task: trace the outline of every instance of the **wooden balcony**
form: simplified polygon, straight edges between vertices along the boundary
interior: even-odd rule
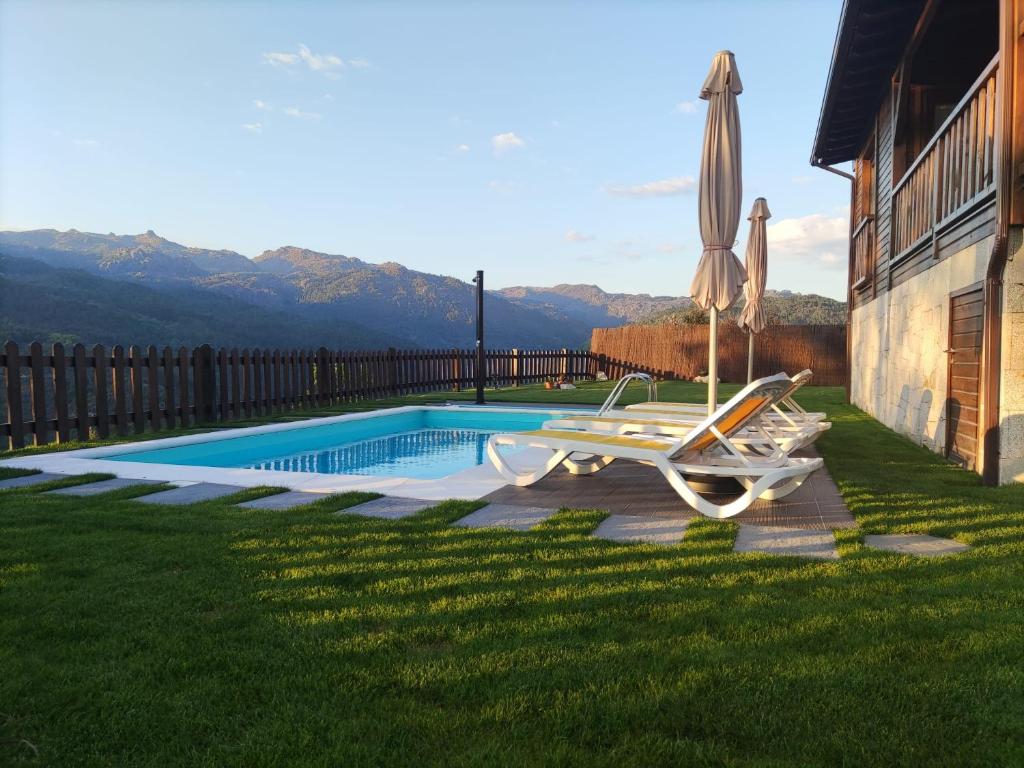
[[[996,93],[998,60],[996,55],[925,147],[892,191],[892,264],[900,262],[929,243],[933,243],[940,232],[961,217],[994,197],[996,186],[994,171]]]

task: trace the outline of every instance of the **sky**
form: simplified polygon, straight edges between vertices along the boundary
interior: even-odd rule
[[[739,100],[743,134],[744,211],[764,195],[773,214],[768,231],[768,287],[844,298],[849,190],[847,181],[808,165],[840,10],[841,0],[701,2],[412,2],[294,3],[0,0],[0,229],[50,228],[124,234],[150,230],[185,245],[233,249],[251,257],[267,249],[293,245],[467,279],[484,268],[488,287],[594,282],[607,291],[686,295],[700,254],[696,186],[706,107],[698,94],[715,51],[733,50],[745,89]],[[736,252],[742,258],[748,223],[743,218]]]

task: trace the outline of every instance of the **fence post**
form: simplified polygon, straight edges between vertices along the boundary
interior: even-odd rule
[[[387,353],[387,360],[388,380],[387,384],[388,390],[388,394],[392,396],[397,396],[401,394],[398,372],[397,351],[395,347],[389,347]]]
[[[108,438],[110,425],[107,382],[108,358],[103,346],[98,344],[93,349],[94,383],[97,435],[101,439]]]
[[[132,394],[132,419],[134,434],[140,434],[144,432],[145,424],[144,420],[143,389],[142,354],[141,348],[136,344],[129,347],[129,368],[130,386]]]
[[[84,442],[89,438],[90,432],[89,428],[90,424],[88,401],[88,364],[86,358],[86,350],[80,342],[73,346],[73,358],[75,381],[75,388],[76,408],[74,421],[77,439]]]
[[[197,406],[201,404],[202,415],[196,421],[214,421],[215,375],[213,365],[213,350],[209,344],[204,344],[196,349],[196,365],[194,385],[197,393]]]
[[[521,368],[520,364],[521,360],[521,353],[518,347],[511,350],[512,356],[512,369],[511,374],[513,382],[513,386],[517,387],[521,386]]]
[[[9,443],[11,449],[24,448],[24,426],[20,368],[21,368],[19,345],[10,340],[5,346],[6,368],[6,384],[7,420],[10,425],[10,432]]]
[[[323,407],[327,402],[330,378],[328,370],[328,348],[321,346],[317,353],[317,368],[316,373],[317,379],[316,383],[317,399],[317,405]]]
[[[124,436],[128,435],[127,412],[127,396],[125,378],[126,369],[124,349],[122,345],[115,345],[112,350],[113,391],[115,410],[115,422],[118,434]]]
[[[67,360],[63,344],[57,342],[52,345],[52,382],[56,422],[56,437],[58,443],[70,441],[69,401],[67,381]]]

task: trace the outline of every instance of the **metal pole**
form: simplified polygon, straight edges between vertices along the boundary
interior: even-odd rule
[[[748,355],[747,378],[747,383],[750,384],[753,380],[754,352],[754,335],[752,332],[748,332]]]
[[[478,270],[473,281],[477,286],[476,301],[476,395],[475,404],[485,404],[484,392],[486,380],[486,365],[484,343],[484,322],[483,309],[484,287],[484,274],[483,270]]]
[[[708,387],[708,416],[712,415],[717,408],[717,388],[718,382],[717,367],[717,347],[718,313],[717,307],[712,306],[710,311],[709,344]]]

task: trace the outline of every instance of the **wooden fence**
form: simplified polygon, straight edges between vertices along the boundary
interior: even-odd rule
[[[592,354],[620,358],[628,356],[640,369],[650,371],[663,378],[690,379],[707,371],[709,325],[662,324],[625,326],[611,329],[593,329],[591,345]],[[755,336],[755,378],[783,371],[793,374],[808,367],[814,372],[813,385],[844,385],[847,377],[846,352],[846,325],[787,325],[767,327],[764,332]],[[746,382],[748,336],[733,323],[726,323],[719,326],[719,379],[729,382]]]
[[[198,424],[277,414],[301,408],[329,406],[352,401],[438,391],[454,391],[476,385],[476,356],[474,350],[395,350],[352,352],[325,350],[215,350],[207,345],[195,348],[113,347],[75,345],[70,351],[58,343],[47,353],[37,341],[24,351],[9,341],[0,355],[5,387],[0,392],[8,419],[0,428],[11,448],[81,439],[144,433]],[[514,386],[540,382],[550,377],[590,378],[600,369],[614,377],[639,368],[619,360],[600,358],[587,351],[506,349],[485,351],[487,386]]]

